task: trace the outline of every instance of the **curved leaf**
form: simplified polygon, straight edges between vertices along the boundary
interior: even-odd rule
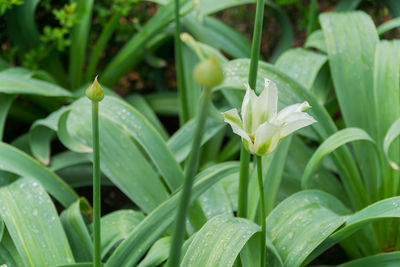
[[[368,224],[379,219],[392,218],[400,218],[400,197],[394,197],[379,201],[355,213],[347,218],[345,223],[343,227],[333,234],[328,238],[308,257],[306,262],[310,262],[329,248],[355,233],[364,227]]]
[[[388,267],[395,267],[399,265],[400,259],[400,252],[396,251],[397,252],[392,252],[379,254],[355,260],[342,264],[338,265],[338,267],[373,267],[377,266]]]
[[[393,169],[398,170],[400,168],[398,164],[390,159],[389,152],[389,150],[390,146],[395,139],[400,135],[400,118],[393,123],[387,132],[385,136],[383,145],[384,149],[384,153],[388,161]]]
[[[375,142],[366,132],[361,129],[357,128],[347,128],[342,130],[341,130],[331,136],[322,143],[315,152],[312,157],[309,161],[304,171],[301,181],[302,188],[309,188],[311,183],[312,176],[311,176],[314,171],[323,159],[332,152],[339,147],[345,144],[350,142],[363,140],[371,142],[375,145]]]
[[[249,238],[255,233],[260,231],[260,227],[251,221],[241,218],[236,218],[226,214],[217,216],[208,221],[196,234],[181,262],[181,266],[189,266],[195,264],[202,263],[203,266],[232,266],[237,256]]]
[[[309,254],[321,243],[343,224],[347,217],[345,216],[349,211],[341,202],[332,196],[321,191],[311,190],[313,191],[303,191],[295,194],[280,203],[270,214],[266,220],[267,237],[270,239],[282,258],[284,266],[300,266]]]
[[[127,239],[120,244],[107,262],[105,266],[131,266],[136,264],[144,254],[149,247],[159,238],[161,234],[165,232],[168,228],[173,223],[176,209],[180,195],[180,191],[178,193],[172,196],[149,214],[130,234]],[[228,162],[212,166],[196,176],[196,181],[193,187],[192,196],[192,202],[200,195],[217,182],[222,179],[233,173],[237,173],[239,169],[238,162]]]
[[[71,244],[72,251],[76,261],[81,262],[93,261],[93,246],[92,239],[89,233],[86,223],[87,218],[82,215],[89,216],[92,211],[90,206],[88,202],[83,197],[74,203],[67,209],[62,212],[60,216],[60,219],[67,236],[70,246]]]
[[[0,169],[23,176],[32,177],[38,180],[50,194],[54,196],[63,206],[67,207],[79,198],[78,196],[71,187],[66,184],[61,178],[37,161],[25,153],[7,144],[0,142]]]
[[[400,26],[400,18],[395,18],[383,23],[377,27],[377,31],[379,35],[383,35],[385,33],[393,29],[399,28]]]
[[[29,178],[22,178],[10,185],[0,189],[0,213],[12,238],[20,256],[26,266],[55,266],[63,264],[73,263],[74,259],[68,242],[55,208],[50,198],[47,194],[44,189],[36,180]]]

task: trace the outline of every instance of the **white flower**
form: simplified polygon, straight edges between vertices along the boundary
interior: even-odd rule
[[[231,125],[233,132],[241,136],[246,148],[253,154],[261,156],[269,153],[273,151],[282,139],[297,130],[316,122],[313,117],[303,111],[312,107],[306,102],[300,103],[288,106],[277,113],[278,94],[276,84],[265,78],[265,88],[258,97],[250,87],[246,84],[246,92],[241,109],[241,119],[237,109],[232,109],[223,113],[225,122]]]

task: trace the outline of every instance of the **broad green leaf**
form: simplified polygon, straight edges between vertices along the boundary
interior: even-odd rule
[[[374,59],[376,46],[379,40],[373,21],[369,16],[361,12],[350,12],[348,13],[325,13],[320,16],[320,21],[324,34],[333,83],[343,118],[347,127],[357,127],[366,131],[372,138],[376,139],[377,118],[373,87],[374,85]],[[370,147],[359,144],[354,144],[355,150],[364,180],[366,190],[373,202],[378,198],[378,189],[381,185],[377,185],[379,176],[377,166],[377,153]]]
[[[396,251],[397,252],[393,252],[378,254],[374,255],[351,261],[343,264],[338,265],[338,267],[373,267],[377,266],[386,267],[395,267],[399,265],[400,259],[400,252]]]
[[[168,134],[159,120],[143,96],[139,94],[133,94],[124,99],[136,109],[140,111],[152,125],[158,132],[163,138],[165,140],[169,139],[168,138]]]
[[[36,180],[29,178],[22,178],[10,185],[0,189],[0,213],[12,238],[20,256],[26,266],[55,266],[74,262],[74,260],[67,238],[64,232],[56,210],[50,198],[47,194],[44,189]]]
[[[398,108],[400,104],[399,82],[400,78],[400,66],[399,62],[400,58],[400,41],[382,41],[377,44],[375,55],[374,84],[374,95],[376,114],[376,137],[378,148],[379,157],[383,159],[382,142],[386,133],[392,124],[397,119],[400,117],[400,112]],[[392,172],[389,166],[382,161],[381,171],[383,190],[383,198],[398,195],[399,181],[399,174]],[[398,161],[400,158],[399,142],[395,142],[395,146],[393,146],[390,152],[390,156],[394,161]]]
[[[52,139],[54,135],[54,131],[58,131],[57,130],[58,121],[61,115],[65,110],[64,106],[58,110],[50,114],[47,118],[35,121],[32,125],[29,134],[29,141],[30,149],[34,157],[47,166],[50,162],[50,144]]]
[[[157,266],[161,265],[164,261],[168,259],[169,251],[170,250],[171,238],[170,236],[166,236],[157,240],[146,255],[144,259],[138,265],[138,267],[144,267]]]
[[[7,230],[5,228],[4,231],[3,237],[0,243],[0,262],[5,264],[9,267],[23,267],[25,266],[22,259],[19,254]]]
[[[63,206],[67,207],[79,198],[78,197],[74,190],[65,183],[62,179],[49,169],[44,166],[36,160],[25,153],[5,143],[0,142],[0,169],[6,171],[22,176],[32,177],[38,180],[48,192],[56,198]]]
[[[314,48],[322,52],[326,53],[327,49],[326,47],[324,34],[322,30],[316,30],[318,31],[314,31],[309,37],[308,35],[306,42],[304,46],[306,48]]]
[[[125,241],[122,242],[108,260],[105,266],[130,266],[135,265],[149,248],[171,225],[173,223],[176,209],[180,195],[180,192],[172,196],[149,214],[130,234]],[[192,201],[194,200],[213,185],[230,174],[238,172],[238,166],[237,162],[228,162],[226,163],[218,164],[211,167],[198,174],[196,177],[196,181],[193,187],[192,196]]]
[[[123,108],[107,101],[107,97],[99,104],[100,121],[99,126],[101,171],[123,192],[137,205],[145,212],[149,212],[163,202],[168,197],[168,193],[157,173],[134,142],[128,132],[121,127],[122,125],[114,120],[111,113],[121,113],[120,109],[127,108],[124,112],[129,112],[130,105],[124,103]],[[91,129],[91,107],[89,101],[87,102],[82,100],[74,104],[70,108],[68,117],[64,115],[65,121],[59,121],[58,134],[59,138],[66,147],[76,152],[77,144],[87,147],[91,147],[92,138]],[[134,125],[136,133],[146,135],[146,138],[151,138],[151,134],[156,134],[160,141],[158,142],[163,142],[161,138],[151,126],[141,116],[139,120],[132,119],[129,115],[123,115],[126,121],[130,120]],[[154,153],[160,153],[162,147],[151,150]],[[147,145],[157,144],[156,140],[149,140]],[[115,111],[103,109],[107,105]],[[162,153],[160,156],[169,156]],[[60,128],[66,130],[60,132]],[[140,127],[143,130],[137,131]],[[136,123],[140,123],[138,127]]]
[[[126,210],[122,209],[106,215],[101,218],[101,233],[102,231],[101,240],[101,244],[102,258],[104,259],[106,255],[110,254],[115,247],[121,242],[128,237],[130,233],[145,217],[142,213],[137,211],[131,210]],[[93,225],[91,225],[90,229],[93,230]]]
[[[83,197],[72,204],[69,208],[65,210],[61,213],[60,218],[62,224],[65,231],[74,256],[75,260],[79,262],[87,262],[93,260],[93,245],[91,237],[87,227],[87,222],[92,212],[92,210],[88,202]]]
[[[191,147],[192,139],[195,129],[196,122],[194,118],[188,122],[182,127],[169,139],[167,143],[168,147],[174,155],[177,161],[180,162],[184,161],[187,156],[189,155]],[[225,125],[224,123],[211,119],[207,119],[202,139],[202,144],[206,143],[209,140],[217,134]]]
[[[375,203],[355,213],[347,218],[345,223],[342,228],[341,228],[324,241],[309,257],[306,262],[309,262],[318,256],[329,248],[355,233],[370,223],[379,219],[392,218],[400,218],[400,197],[393,197]]]
[[[306,88],[310,90],[318,74],[322,67],[327,61],[327,57],[321,54],[306,50],[302,48],[294,48],[296,49],[291,49],[281,55],[278,59],[275,65],[282,71],[286,72],[290,76],[301,84]]]
[[[61,87],[55,84],[48,82],[36,79],[32,77],[33,73],[24,71],[25,72],[17,72],[11,68],[0,72],[0,92],[10,94],[24,94],[45,96],[52,97],[71,97],[72,95],[68,91]]]
[[[267,235],[282,258],[284,266],[300,266],[309,254],[320,244],[344,223],[347,217],[343,215],[350,213],[342,203],[332,196],[321,191],[314,191],[304,191],[297,193],[280,203],[270,214],[266,219],[267,227]]]
[[[200,263],[204,266],[232,266],[237,256],[249,238],[256,232],[260,231],[260,227],[253,222],[249,220],[241,218],[237,218],[224,214],[215,217],[208,221],[195,236],[181,262],[181,266],[189,266]]]
[[[357,8],[361,1],[362,0],[340,0],[338,4],[336,5],[335,10],[336,11],[338,12],[351,11]]]
[[[310,188],[312,174],[317,167],[324,158],[335,150],[339,147],[349,142],[365,140],[375,144],[375,142],[366,132],[361,129],[357,128],[348,128],[339,131],[331,136],[322,143],[315,152],[312,157],[309,161],[304,171],[303,175],[301,179],[301,184],[303,188]]]
[[[181,184],[183,180],[183,174],[182,170],[163,140],[157,132],[143,116],[138,111],[128,104],[123,101],[113,97],[106,96],[99,106],[100,117],[109,121],[111,123],[103,124],[109,128],[114,127],[120,128],[115,130],[121,132],[121,129],[131,136],[141,147],[148,155],[165,180],[171,191],[176,190]],[[68,131],[78,136],[82,131],[87,130],[80,127],[89,128],[85,126],[84,119],[89,122],[91,109],[90,100],[83,98],[73,103],[74,104],[69,108],[75,112],[74,117],[68,119]],[[104,146],[111,142],[122,145],[121,142],[110,136],[108,139],[103,138],[102,143]],[[88,134],[86,134],[86,138],[83,142],[89,143]],[[70,128],[75,124],[73,130]],[[104,131],[103,135],[108,134]],[[112,151],[106,151],[109,153]]]

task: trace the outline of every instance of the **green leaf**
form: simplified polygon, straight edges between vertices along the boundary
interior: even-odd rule
[[[373,267],[377,266],[388,267],[397,267],[400,261],[400,252],[396,251],[397,252],[393,252],[378,254],[351,261],[343,264],[338,265],[338,267]]]
[[[156,241],[150,249],[146,256],[140,263],[137,267],[142,267],[157,266],[161,265],[164,261],[168,259],[169,249],[170,251],[171,237],[169,236],[161,238],[160,239]]]
[[[236,218],[226,214],[217,216],[208,221],[195,236],[182,260],[181,265],[184,266],[189,266],[200,262],[205,266],[232,266],[237,256],[249,238],[255,233],[260,231],[260,227],[251,221],[241,218]]]
[[[3,138],[4,128],[8,112],[14,100],[14,96],[10,95],[0,94],[0,140],[4,139]]]
[[[7,230],[5,228],[4,231],[3,237],[0,243],[0,262],[5,264],[9,267],[23,267],[25,266]]]
[[[79,198],[78,197],[74,190],[66,184],[63,180],[50,170],[34,159],[25,153],[7,144],[0,142],[0,169],[23,176],[32,177],[38,180],[50,194],[54,196],[64,207],[67,207]]]
[[[72,89],[76,89],[83,84],[84,70],[84,66],[86,55],[87,44],[89,37],[89,33],[91,24],[92,12],[94,0],[78,1],[80,0],[71,0],[72,3],[76,3],[76,8],[74,13],[79,20],[79,23],[77,23],[72,27],[70,35],[71,41],[70,49],[69,54],[69,70],[71,86]]]
[[[301,84],[306,88],[310,90],[318,74],[322,67],[327,61],[327,57],[321,54],[306,50],[302,48],[294,48],[296,49],[291,49],[281,55],[278,59],[275,65],[281,70],[287,73],[291,77],[297,81]]]
[[[149,247],[159,238],[161,234],[165,232],[171,225],[173,223],[176,209],[180,195],[180,192],[172,196],[149,214],[130,234],[128,238],[119,245],[107,262],[105,266],[131,266],[136,264],[144,254]],[[222,179],[234,173],[238,173],[239,167],[237,162],[229,162],[215,165],[205,170],[196,176],[196,181],[193,187],[192,196],[192,202],[200,195],[213,185]]]
[[[345,123],[347,127],[357,127],[363,129],[373,138],[377,140],[376,130],[378,126],[374,93],[374,59],[376,46],[379,40],[373,21],[369,16],[362,12],[349,12],[347,13],[325,13],[320,16],[320,21],[324,34],[328,55],[332,78],[336,94]],[[377,167],[377,153],[370,147],[366,147],[359,144],[355,144],[355,150],[361,171],[363,175],[366,190],[372,201],[378,199],[378,189],[382,185],[377,185],[379,181],[377,179],[381,176]]]
[[[329,248],[355,233],[370,223],[379,219],[392,218],[400,218],[400,197],[393,197],[375,203],[355,213],[347,218],[345,223],[343,227],[333,234],[322,243],[308,258],[306,262],[310,262]]]
[[[309,161],[304,171],[303,175],[301,179],[301,184],[303,188],[310,188],[311,180],[313,172],[324,158],[335,150],[339,147],[345,144],[350,142],[363,140],[368,141],[375,144],[375,142],[366,132],[361,129],[357,128],[347,128],[342,130],[341,130],[331,136],[322,143],[315,152],[312,157]]]
[[[389,150],[392,143],[400,134],[400,118],[393,123],[387,132],[385,136],[383,145],[386,158],[390,164],[392,168],[396,169],[394,170],[399,170],[399,166],[398,163],[390,159]]]
[[[395,18],[383,23],[377,27],[377,31],[380,36],[389,31],[393,29],[399,28],[400,26],[400,18]]]
[[[106,215],[101,218],[101,244],[102,258],[104,259],[106,255],[110,254],[117,245],[121,242],[126,239],[133,230],[145,217],[142,213],[137,211],[131,210],[126,210],[122,209]],[[93,230],[93,225],[92,224],[90,230]]]
[[[0,92],[10,94],[20,94],[37,95],[51,97],[71,97],[72,95],[68,91],[61,87],[55,84],[37,79],[32,78],[33,73],[29,71],[25,70],[21,71],[17,71],[13,68],[11,68],[0,72]]]
[[[182,127],[169,139],[167,143],[168,147],[174,155],[177,161],[180,162],[184,161],[187,156],[189,155],[191,147],[192,139],[195,130],[195,126],[196,122],[194,118],[188,122]],[[220,131],[224,128],[225,124],[221,122],[211,119],[207,119],[204,130],[202,140],[202,145],[213,137]]]
[[[44,189],[36,180],[29,178],[22,178],[10,185],[0,189],[0,213],[2,217],[25,266],[53,266],[75,262],[65,234],[55,208],[50,198],[47,194]]]
[[[67,236],[69,243],[71,246],[72,250],[75,260],[79,262],[92,261],[93,257],[93,246],[92,239],[89,233],[88,229],[86,225],[88,218],[92,211],[90,206],[88,202],[83,197],[75,202],[67,209],[62,212],[60,216],[60,219]],[[86,216],[84,218],[83,214]]]
[[[314,48],[322,52],[326,53],[327,50],[325,42],[324,34],[322,30],[316,30],[318,31],[314,31],[309,37],[308,35],[306,42],[304,46],[306,48]]]
[[[321,243],[343,224],[349,211],[342,203],[332,196],[321,191],[316,191],[304,191],[297,193],[280,203],[270,214],[266,220],[267,235],[282,258],[284,266],[300,266],[309,254]]]

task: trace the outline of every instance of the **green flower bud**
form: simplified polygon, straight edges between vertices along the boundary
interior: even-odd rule
[[[197,82],[201,85],[205,87],[210,88],[214,87],[220,84],[223,80],[223,71],[217,60],[217,57],[214,55],[208,59],[201,62],[195,67],[194,72],[194,77]]]
[[[97,80],[97,76],[96,76],[94,81],[86,90],[86,96],[91,100],[96,102],[100,102],[104,97],[104,91],[100,84],[99,84]]]

